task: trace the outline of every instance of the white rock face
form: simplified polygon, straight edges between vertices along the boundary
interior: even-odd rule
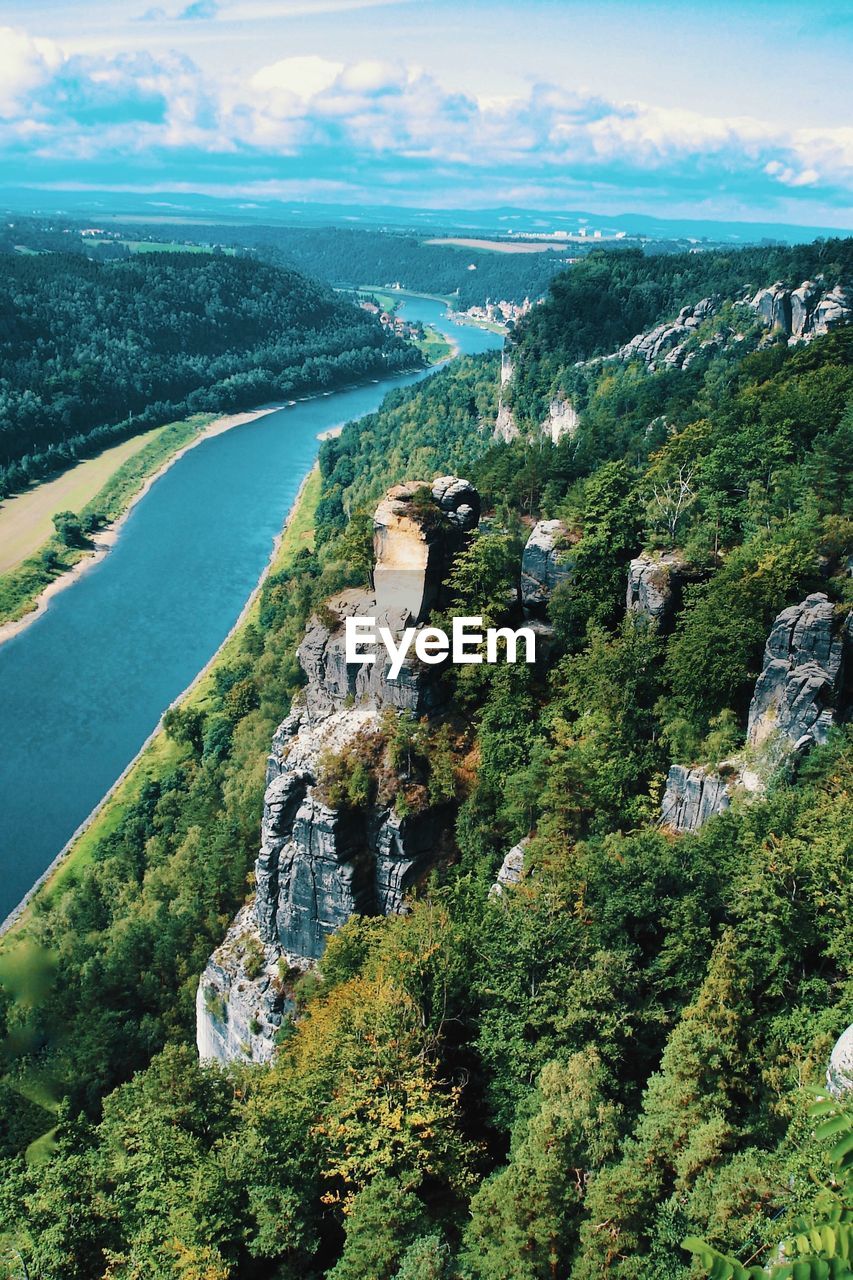
[[[841,1035],[833,1049],[830,1059],[827,1075],[827,1084],[831,1092],[835,1097],[839,1097],[843,1094],[853,1092],[853,1025],[850,1025]]]
[[[572,404],[567,398],[557,397],[550,402],[548,415],[541,424],[541,430],[556,444],[565,436],[571,437],[576,433],[579,422],[578,416]]]
[[[813,339],[853,320],[853,289],[841,284],[827,290],[823,282],[806,280],[796,289],[791,290],[781,281],[757,292],[750,304],[764,324],[772,330],[788,335],[790,345]]]
[[[200,979],[196,1000],[196,1033],[198,1053],[201,1059],[222,1062],[240,1061],[269,1062],[275,1053],[275,1037],[284,1017],[295,1008],[282,977],[281,962],[287,963],[280,948],[262,943],[258,933],[253,904],[246,904],[235,918],[221,946],[213,953]]]
[[[508,852],[504,858],[495,881],[489,892],[489,897],[497,897],[502,896],[507,888],[515,887],[520,883],[524,875],[524,861],[526,849],[530,841],[530,837],[525,837]]]
[[[567,534],[566,526],[561,520],[540,520],[534,527],[525,546],[522,559],[521,584],[522,601],[526,609],[537,608],[546,605],[555,587],[571,576],[572,566],[563,556],[561,545]]]
[[[747,741],[753,747],[763,747],[772,736],[779,752],[800,751],[825,742],[830,728],[838,716],[845,666],[850,659],[850,620],[842,621],[826,594],[818,592],[781,612],[775,620],[765,647],[763,668],[756,685],[749,712]]]

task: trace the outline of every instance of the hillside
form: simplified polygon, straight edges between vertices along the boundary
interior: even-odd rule
[[[299,273],[240,258],[211,254],[148,255],[125,261],[96,263],[80,254],[4,255],[0,297],[0,496],[119,439],[189,413],[251,408],[267,400],[338,385],[417,364],[417,355],[365,313],[337,297],[331,290]]]
[[[809,1118],[806,1086],[823,1082],[832,1045],[853,1020],[850,782],[853,329],[846,311],[853,241],[786,250],[591,261],[563,276],[516,336],[503,390],[495,358],[460,360],[323,445],[314,544],[266,582],[257,616],[216,671],[206,702],[172,714],[163,765],[128,803],[81,869],[35,910],[25,945],[41,984],[23,993],[7,953],[1,1009],[7,1056],[0,1211],[9,1241],[42,1280],[198,1276],[211,1280],[554,1280],[686,1280],[697,1272],[680,1242],[696,1235],[763,1275],[798,1218],[853,1204]],[[422,529],[432,622],[462,615],[535,626],[542,646],[537,666],[412,668],[399,689],[375,672],[369,691],[340,662],[340,622],[355,601],[377,604],[384,560],[413,527]],[[55,1123],[54,1151],[47,1161],[20,1154]],[[501,393],[515,420],[506,440],[495,434]],[[197,1007],[199,1041],[213,1060],[200,1065],[191,1043]]]

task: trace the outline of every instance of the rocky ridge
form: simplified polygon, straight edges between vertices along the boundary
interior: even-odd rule
[[[813,339],[853,320],[853,288],[842,284],[826,289],[824,282],[807,280],[793,290],[780,281],[757,292],[749,304],[766,326],[787,336],[791,345]]]

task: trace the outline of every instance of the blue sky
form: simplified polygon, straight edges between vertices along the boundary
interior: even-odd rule
[[[155,192],[195,191],[249,201],[270,198],[457,208],[501,205],[769,221],[853,228],[853,7],[848,0],[722,0],[716,3],[531,0],[527,3],[475,0],[93,0],[31,0],[0,7],[0,185]]]

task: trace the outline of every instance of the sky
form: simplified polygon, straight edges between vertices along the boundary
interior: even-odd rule
[[[196,192],[248,203],[272,199],[443,208],[518,207],[788,223],[853,229],[853,3],[849,0],[660,0],[585,0],[143,0],[0,0],[0,185],[53,191]]]

